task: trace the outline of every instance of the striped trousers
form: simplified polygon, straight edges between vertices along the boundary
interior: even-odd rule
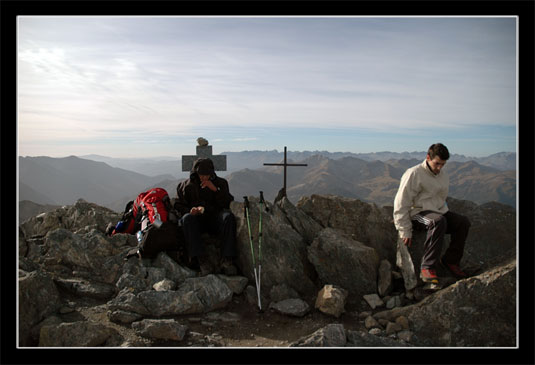
[[[421,264],[421,268],[433,268],[439,261],[442,250],[445,234],[451,234],[451,239],[450,244],[443,256],[443,260],[450,264],[459,264],[463,255],[465,243],[468,233],[471,224],[467,217],[449,211],[444,214],[428,211],[423,211],[412,217],[413,228],[416,230],[423,230],[428,231],[424,245],[424,251]]]

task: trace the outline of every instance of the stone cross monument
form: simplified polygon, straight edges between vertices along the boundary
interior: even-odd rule
[[[196,155],[182,155],[182,171],[191,171],[194,162],[199,158],[209,158],[213,161],[214,165],[216,171],[227,171],[226,155],[212,155],[212,146],[208,145],[208,141],[202,137],[197,138],[198,145],[196,147]]]

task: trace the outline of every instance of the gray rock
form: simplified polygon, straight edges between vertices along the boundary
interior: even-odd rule
[[[133,292],[128,289],[122,289],[118,294],[118,295],[107,303],[108,309],[112,311],[122,310],[123,311],[137,313],[143,315],[150,315],[151,313],[144,304]]]
[[[39,271],[33,271],[18,278],[19,289],[18,293],[19,297],[19,346],[31,346],[31,328],[50,315],[54,313],[62,306],[59,292],[51,277],[47,274]]]
[[[170,315],[185,314],[193,314],[207,312],[220,308],[223,308],[231,301],[233,293],[223,281],[214,275],[208,275],[204,277],[186,279],[184,283],[175,291],[166,291],[158,292],[153,290],[140,292],[137,296],[145,308],[149,309],[152,315],[158,317]]]
[[[329,324],[310,335],[303,337],[296,341],[290,344],[290,347],[343,347],[347,344],[346,331],[342,324]]]
[[[235,276],[217,275],[232,291],[233,293],[237,295],[241,294],[244,290],[248,283],[248,279],[246,277],[240,276]]]
[[[31,333],[31,338],[33,342],[33,343],[38,344],[39,342],[40,332],[42,327],[46,325],[49,325],[56,326],[64,322],[58,315],[59,314],[54,314],[52,315],[47,317],[42,321],[33,327],[32,326]]]
[[[385,305],[382,299],[376,294],[370,294],[362,296],[372,309],[374,309],[378,307],[381,307]]]
[[[116,222],[121,219],[121,214],[114,212],[107,208],[79,199],[74,205],[61,207],[49,212],[43,213],[29,219],[20,225],[25,234],[25,237],[40,236],[45,236],[48,232],[59,228],[63,228],[72,231],[83,230],[87,226],[91,226],[96,227],[100,232],[104,233],[109,222]]]
[[[144,317],[141,314],[122,310],[117,310],[113,311],[108,311],[107,314],[108,318],[113,322],[117,323],[128,324],[139,320]]]
[[[388,300],[386,304],[386,308],[390,309],[401,306],[401,300],[400,296],[393,296]]]
[[[269,308],[274,310],[282,314],[291,316],[302,317],[308,313],[310,308],[308,304],[304,301],[300,299],[287,299],[282,301],[270,304]]]
[[[387,295],[391,292],[393,287],[392,274],[391,269],[392,271],[392,266],[388,260],[381,260],[378,271],[378,286],[377,290],[378,294],[382,297]]]
[[[66,279],[58,278],[53,281],[58,285],[58,286],[78,296],[83,297],[88,297],[98,299],[109,299],[116,294],[115,287],[108,284],[95,282],[89,282],[85,280],[73,278],[74,279]]]
[[[291,225],[278,206],[266,202],[270,212],[262,211],[262,260],[261,291],[266,294],[270,292],[272,287],[283,283],[293,288],[302,296],[307,296],[315,294],[315,286],[311,278],[314,274],[314,269],[307,260],[306,241]],[[238,256],[235,262],[245,276],[253,283],[255,282],[250,243],[247,223],[243,216],[243,203],[231,202],[231,209],[237,220],[237,245]],[[250,207],[249,212],[251,229],[253,237],[253,245],[257,259],[258,256],[259,197],[249,197]]]
[[[299,298],[299,295],[294,289],[283,283],[283,284],[276,285],[271,288],[270,293],[270,297],[272,301],[277,302],[287,299],[292,299]]]
[[[281,209],[275,209],[275,214],[282,213],[282,219],[286,219],[296,232],[302,236],[307,244],[311,244],[316,235],[324,228],[302,210],[297,208],[284,196],[276,205]]]
[[[84,321],[76,321],[78,322],[63,323],[56,325],[46,325],[41,328],[39,343],[39,347],[92,347],[103,346],[110,337],[117,334],[117,331],[101,324]]]
[[[184,280],[188,278],[192,278],[196,276],[196,272],[188,268],[183,267],[171,258],[164,252],[160,252],[153,261],[152,264],[153,267],[164,269],[165,274],[165,278],[169,279],[173,281],[179,286]]]
[[[145,319],[131,324],[136,333],[144,337],[154,339],[165,340],[182,341],[187,331],[187,326],[180,324],[173,319]]]
[[[378,256],[374,249],[351,239],[346,235],[338,231],[331,228],[327,228],[320,232],[312,244],[308,249],[308,258],[315,268],[322,284],[332,284],[343,288],[347,290],[349,294],[348,301],[354,301],[361,297],[363,294],[376,291],[377,287],[377,270],[379,263]]]
[[[411,341],[417,346],[469,347],[475,346],[492,347],[516,347],[516,261],[512,260],[493,269],[476,276],[462,280],[425,298],[421,302],[408,306],[396,308],[374,314],[375,318],[381,317],[391,320],[404,315],[409,321],[414,336]]]
[[[395,340],[387,337],[380,336],[363,331],[348,331],[347,338],[348,341],[346,347],[406,347],[411,345],[404,342]],[[370,331],[375,331],[373,332],[379,334],[382,332],[375,328]]]
[[[368,246],[373,248],[377,253],[380,259],[386,259],[393,263],[395,259],[395,248],[391,244],[396,241],[397,233],[392,222],[392,215],[374,204],[366,203],[356,199],[334,196],[320,195],[314,194],[309,197],[304,197],[299,200],[296,206],[302,210],[325,228],[334,228],[348,234],[351,238]]]

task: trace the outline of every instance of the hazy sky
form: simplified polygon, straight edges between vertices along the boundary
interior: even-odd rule
[[[446,143],[451,152],[479,157],[502,151],[516,151],[517,95],[517,19],[512,17],[159,17],[69,16],[63,17],[18,17],[18,130],[19,156],[58,156],[97,154],[115,157],[176,156],[194,154],[197,136],[208,139],[216,154],[227,151],[288,149],[293,151],[324,150],[335,152],[423,151],[434,142]]]

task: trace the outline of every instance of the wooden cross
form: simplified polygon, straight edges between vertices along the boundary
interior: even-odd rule
[[[284,166],[284,183],[282,192],[282,196],[286,196],[287,178],[287,166],[307,166],[307,164],[291,164],[287,163],[287,148],[285,145],[284,150],[284,162],[282,163],[265,163],[262,165],[269,166]]]

